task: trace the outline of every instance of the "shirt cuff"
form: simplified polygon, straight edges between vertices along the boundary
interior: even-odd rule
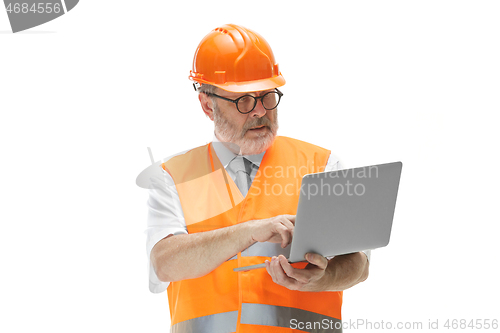
[[[368,262],[370,262],[371,252],[371,250],[365,250],[360,252],[366,253],[365,254],[367,258]]]
[[[170,282],[164,282],[160,280],[157,276],[152,264],[150,260],[150,257],[152,249],[159,241],[172,234],[175,235],[183,234],[187,234],[187,231],[180,229],[174,232],[171,228],[167,230],[163,230],[154,234],[149,240],[147,244],[147,254],[149,270],[149,288],[150,292],[155,293],[159,293],[164,292],[167,288]]]

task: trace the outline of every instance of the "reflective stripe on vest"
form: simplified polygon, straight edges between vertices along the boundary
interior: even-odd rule
[[[256,243],[250,246],[241,252],[241,257],[271,257],[278,256],[281,254],[286,257],[290,256],[290,246],[282,248],[280,243],[272,243],[267,242],[263,243]],[[229,260],[233,260],[238,259],[238,254],[228,259]]]
[[[273,326],[298,329],[307,332],[333,332],[338,333],[342,332],[342,323],[339,319],[300,309],[288,307],[262,304],[258,304],[242,303],[241,324]]]
[[[171,333],[185,333],[189,332],[198,333],[231,333],[236,331],[238,315],[238,311],[227,312],[221,313],[195,318],[181,322],[176,324],[171,327]]]
[[[288,258],[290,254],[290,246],[285,247],[287,248],[282,248],[280,243],[257,242],[241,252],[241,255],[244,257],[258,256],[267,257],[271,257],[276,256],[283,255]],[[233,260],[237,259],[237,255],[236,255],[227,260]]]
[[[241,256],[257,256],[270,257],[277,256],[281,254],[285,256],[285,257],[289,257],[290,253],[290,246],[285,247],[287,248],[282,248],[280,243],[261,242],[257,242],[241,252]]]
[[[301,331],[318,333],[323,332],[333,332],[338,333],[342,332],[342,322],[335,318],[300,309],[287,307],[261,304],[242,303],[241,324],[271,326],[300,329]],[[177,333],[193,332],[200,333],[230,333],[236,331],[238,311],[232,311],[191,319],[172,326],[171,333]]]

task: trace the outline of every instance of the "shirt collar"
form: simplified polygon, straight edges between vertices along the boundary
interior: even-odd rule
[[[227,148],[224,144],[220,142],[214,134],[212,141],[213,143],[214,151],[225,169],[228,165],[237,155]],[[261,163],[263,157],[265,153],[265,151],[261,153],[256,155],[242,155],[246,158],[259,167]]]

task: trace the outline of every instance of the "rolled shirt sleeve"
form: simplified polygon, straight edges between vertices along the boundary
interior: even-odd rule
[[[147,205],[148,209],[147,222],[147,228],[145,232],[147,237],[146,244],[149,272],[149,288],[152,293],[159,293],[165,291],[169,284],[168,282],[163,282],[158,279],[150,259],[151,252],[154,246],[161,240],[170,235],[188,234],[178,194],[173,180],[169,174],[165,172],[163,178],[152,178]]]

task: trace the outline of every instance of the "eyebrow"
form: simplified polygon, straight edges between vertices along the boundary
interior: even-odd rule
[[[275,90],[273,89],[269,90],[259,91],[250,92],[247,92],[235,98],[235,99],[239,97],[247,95],[256,94],[257,97],[259,97],[266,94],[267,93],[272,92]]]

